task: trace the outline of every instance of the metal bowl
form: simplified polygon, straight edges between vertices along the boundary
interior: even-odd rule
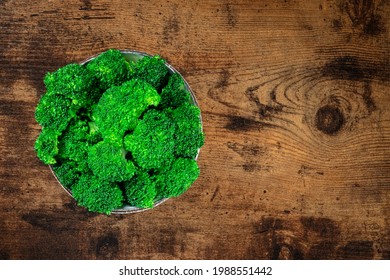
[[[140,208],[132,206],[125,204],[120,208],[113,210],[111,214],[124,214],[135,213],[144,211],[152,209],[169,199],[170,198],[163,198],[154,202],[153,208]],[[132,50],[120,50],[126,60],[131,61],[136,61],[146,56],[153,56],[143,52]],[[165,64],[171,74],[176,73],[180,75],[183,79],[186,89],[191,95],[191,101],[193,105],[199,107],[195,96],[192,90],[187,82],[179,72],[172,66],[165,61]],[[49,166],[51,171],[62,188],[73,198],[71,190],[63,186],[56,175],[50,164]],[[101,54],[96,55],[91,57],[85,60],[80,63],[82,65],[86,64]],[[200,149],[198,149],[198,153],[194,159],[197,160],[199,155]],[[200,115],[201,128],[203,129],[202,119]]]

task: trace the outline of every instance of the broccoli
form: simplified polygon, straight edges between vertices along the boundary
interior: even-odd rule
[[[177,158],[173,163],[170,169],[157,175],[157,182],[156,186],[158,194],[157,197],[176,197],[184,193],[198,177],[200,172],[196,161],[192,159],[184,158]]]
[[[82,161],[86,158],[87,154],[87,150],[88,144],[86,140],[89,128],[87,123],[81,120],[77,119],[73,119],[69,124],[67,128],[60,137],[59,142],[59,153],[58,157],[72,160],[78,162]]]
[[[73,185],[77,182],[79,178],[81,173],[79,171],[78,164],[72,161],[68,160],[61,163],[56,163],[56,164],[52,166],[53,171],[55,174],[57,178],[64,187],[70,190]]]
[[[113,86],[118,86],[127,81],[131,72],[130,64],[124,57],[120,51],[115,49],[110,49],[100,55],[96,58],[86,64],[87,69],[91,71],[99,81],[101,90],[104,91]]]
[[[89,132],[86,139],[89,145],[95,144],[103,140],[102,136],[95,122],[90,121],[89,123],[88,121]]]
[[[132,65],[132,72],[130,76],[132,79],[136,78],[144,80],[152,86],[159,92],[165,84],[169,75],[169,69],[166,67],[165,62],[160,56],[156,55],[157,56],[146,56],[141,59],[136,63]]]
[[[140,208],[152,208],[159,199],[179,196],[189,188],[199,175],[199,169],[195,159],[200,148],[205,143],[201,125],[199,108],[193,105],[190,93],[182,77],[176,73],[172,73],[160,56],[146,56],[138,60],[123,56],[120,51],[111,49],[83,65],[69,64],[52,73],[45,75],[44,81],[46,91],[39,100],[35,113],[35,119],[43,127],[34,145],[38,158],[44,163],[52,165],[52,169],[60,183],[70,191],[79,205],[85,207],[90,211],[108,214],[125,204]]]
[[[58,153],[58,138],[59,134],[58,131],[53,130],[49,128],[43,128],[36,141],[34,147],[37,153],[38,158],[44,163],[47,164],[54,164],[57,162],[56,158],[55,158]]]
[[[180,157],[195,158],[198,152],[198,150],[204,143],[204,135],[201,128],[200,117],[200,109],[197,107],[189,103],[185,103],[173,110],[171,114],[176,124],[176,128],[175,141],[176,141],[175,152],[176,157]]]
[[[98,103],[93,113],[93,118],[99,130],[105,139],[117,140],[123,138],[126,131],[134,129],[141,114],[151,105],[157,106],[161,98],[155,89],[149,84],[142,80],[134,79],[124,83],[120,86],[113,86],[104,93]]]
[[[169,78],[168,83],[162,90],[161,95],[161,101],[159,105],[162,108],[175,108],[185,103],[189,103],[191,99],[190,93],[186,89],[184,81],[181,76],[177,73],[173,73]]]
[[[88,106],[92,103],[96,102],[100,97],[100,91],[97,85],[97,80],[93,74],[88,69],[81,65],[72,63],[65,66],[52,73],[45,74],[44,83],[48,93],[56,95],[62,95],[72,100],[73,104],[77,109]]]
[[[142,120],[140,120],[133,133],[127,135],[124,139],[124,146],[132,155],[136,163],[145,170],[158,169],[164,164],[168,164],[174,159],[175,139],[174,141],[175,128],[174,123],[164,112],[151,109],[145,113]]]
[[[77,165],[77,169],[81,171],[88,170],[88,163],[87,159],[88,155],[88,148],[101,141],[102,139],[100,133],[96,129],[96,127],[93,122],[91,122],[78,118],[74,118],[76,119],[72,119],[67,128],[61,135],[59,138],[58,150],[58,154],[56,158],[61,161],[68,160],[74,161]]]
[[[43,127],[52,129],[59,132],[63,131],[67,126],[70,120],[76,116],[76,108],[72,104],[72,100],[62,95],[56,95],[50,92],[42,95],[35,111],[35,117],[37,122]]]
[[[141,208],[152,208],[155,200],[156,194],[157,194],[155,184],[157,183],[153,179],[148,173],[144,172],[140,172],[130,180],[124,183],[126,201],[132,206],[135,206]]]
[[[126,159],[126,153],[120,144],[114,142],[102,141],[88,148],[88,165],[91,170],[100,180],[110,182],[119,182],[128,180],[132,178],[136,170],[133,162]]]
[[[122,206],[123,205],[124,197],[122,191],[118,185],[114,183],[103,181],[94,176],[87,173],[82,175],[76,183],[71,187],[72,194],[75,199],[80,206],[86,207],[89,211],[101,213],[110,214],[113,210]]]

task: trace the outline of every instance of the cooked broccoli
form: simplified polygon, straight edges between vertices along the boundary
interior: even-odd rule
[[[179,196],[185,192],[198,177],[200,172],[196,161],[192,159],[184,158],[177,158],[173,163],[170,169],[157,175],[157,187],[158,197],[175,197]]]
[[[88,144],[95,144],[103,140],[102,136],[95,122],[90,121],[89,123],[88,121],[89,132],[87,136],[87,140]]]
[[[119,86],[124,82],[129,79],[130,71],[131,70],[129,62],[127,61],[119,50],[114,49],[110,49],[97,57],[91,61],[87,63],[86,67],[95,75],[100,82],[100,88],[104,91],[113,86]]]
[[[88,148],[88,166],[92,171],[100,180],[110,182],[119,182],[128,180],[132,178],[135,172],[135,167],[132,161],[126,160],[126,153],[120,144],[114,142],[102,141]]]
[[[160,101],[160,97],[156,90],[149,84],[142,80],[134,79],[124,83],[120,86],[114,86],[107,90],[102,96],[94,110],[93,115],[96,125],[104,137],[102,138],[114,140],[122,139],[126,131],[134,129],[141,114],[151,105],[157,106]]]
[[[52,73],[45,74],[44,83],[48,93],[56,95],[62,95],[72,100],[73,104],[77,109],[88,106],[98,100],[100,96],[100,91],[98,87],[97,80],[93,74],[85,67],[81,65],[72,63],[65,66]]]
[[[37,122],[43,127],[52,129],[59,132],[63,131],[67,126],[70,120],[76,116],[76,108],[72,104],[72,100],[62,95],[58,95],[48,92],[41,97],[35,111],[35,117]]]
[[[148,173],[144,172],[140,172],[130,180],[124,183],[126,201],[132,206],[135,206],[141,208],[152,208],[157,194],[155,184],[157,183],[153,179]]]
[[[138,60],[123,56],[119,50],[109,50],[83,65],[69,64],[45,76],[46,93],[41,97],[35,112],[36,121],[42,126],[42,130],[35,143],[35,148],[38,158],[46,164],[51,164],[54,173],[63,186],[70,190],[77,203],[91,211],[108,214],[124,204],[140,208],[152,208],[158,199],[178,196],[188,189],[200,174],[195,158],[204,141],[200,118],[200,109],[193,105],[190,93],[182,77],[169,69],[160,56],[146,57]]]
[[[160,91],[165,84],[169,76],[169,69],[166,67],[165,62],[160,56],[156,55],[157,56],[146,56],[141,59],[136,63],[132,65],[132,72],[130,76],[132,79],[136,78],[141,79],[145,81],[151,85],[160,92]]]
[[[69,160],[74,161],[77,165],[77,169],[81,171],[85,170],[86,172],[88,169],[88,148],[102,140],[100,133],[97,131],[95,126],[93,122],[90,122],[77,118],[72,119],[67,128],[62,134],[59,138],[58,153],[57,158],[61,161],[65,160]]]
[[[34,147],[37,153],[38,158],[44,163],[47,164],[53,164],[57,162],[55,158],[58,153],[58,139],[59,133],[56,131],[49,128],[43,128],[36,141]]]
[[[79,170],[78,164],[72,161],[68,160],[61,163],[58,163],[52,166],[52,168],[57,178],[61,183],[64,187],[70,190],[73,185],[77,182],[81,174]]]
[[[168,164],[174,159],[175,139],[174,140],[175,129],[174,122],[162,111],[151,109],[145,113],[142,120],[140,120],[133,133],[127,135],[124,139],[124,146],[132,155],[136,163],[145,170],[156,169],[162,168],[160,167]]]
[[[159,106],[162,108],[175,108],[185,103],[189,103],[191,99],[190,93],[188,91],[185,86],[184,80],[182,78],[179,73],[174,73],[169,77],[168,84],[162,89],[161,96],[161,101]]]
[[[78,162],[85,159],[87,155],[87,147],[88,149],[87,137],[89,128],[87,122],[77,119],[73,119],[69,124],[66,130],[62,134],[59,140],[59,153],[58,157],[65,159],[69,159]]]
[[[204,143],[204,135],[201,128],[200,117],[200,109],[197,107],[189,103],[185,103],[172,111],[172,117],[176,124],[176,132],[175,136],[176,144],[175,153],[177,157],[195,158],[198,152],[198,150]]]
[[[101,213],[110,214],[113,210],[122,206],[123,205],[124,197],[122,191],[119,186],[115,183],[106,182],[101,180],[94,176],[87,173],[80,176],[80,179],[71,187],[72,194],[80,206],[86,207],[89,211]]]

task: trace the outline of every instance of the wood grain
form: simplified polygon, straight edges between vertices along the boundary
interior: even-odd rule
[[[0,259],[390,259],[390,94],[389,56],[390,1],[356,0],[276,1],[98,1],[24,1],[2,0],[0,7]],[[106,216],[89,213],[75,204],[54,179],[48,167],[39,162],[32,147],[40,129],[34,119],[35,107],[44,89],[42,81],[44,74],[68,63],[81,61],[108,48],[133,49],[161,55],[182,73],[194,91],[201,108],[206,141],[199,158],[201,176],[183,196],[169,200],[155,209],[132,215]]]

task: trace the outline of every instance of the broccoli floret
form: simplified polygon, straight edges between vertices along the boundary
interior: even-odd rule
[[[107,214],[111,214],[112,211],[122,206],[123,205],[124,197],[122,191],[118,185],[114,183],[111,183],[106,181],[102,181],[95,176],[88,174],[83,174],[77,182],[73,186],[71,190],[73,196],[79,205],[87,208],[89,211]]]
[[[43,127],[52,129],[59,132],[63,131],[67,126],[69,122],[76,114],[76,110],[72,103],[70,99],[66,97],[61,95],[56,95],[51,93],[47,93],[41,96],[39,103],[36,108],[35,115],[36,121]]]
[[[159,169],[163,164],[168,164],[172,161],[174,156],[175,142],[174,138],[175,130],[175,126],[171,119],[162,111],[152,110],[148,110],[144,115],[142,120],[140,120],[133,133],[125,136],[124,143],[125,149],[131,152],[135,162],[141,167],[146,170],[155,169]]]
[[[172,111],[171,115],[174,120],[176,124],[176,129],[175,140],[176,144],[175,149],[175,153],[176,157],[180,157],[195,158],[198,152],[198,150],[204,143],[204,135],[201,128],[200,115],[200,109],[193,105],[188,103],[184,103],[184,104],[177,108]]]
[[[111,49],[101,54],[96,58],[86,64],[87,69],[89,69],[97,78],[100,82],[100,88],[104,91],[113,86],[119,86],[129,78],[130,70],[130,65],[119,50]]]
[[[169,75],[169,71],[165,64],[165,61],[159,56],[157,55],[152,57],[146,56],[136,62],[132,67],[132,71],[131,78],[136,78],[144,80],[150,84],[160,92],[160,91],[165,84],[167,80]]]
[[[80,170],[88,170],[87,155],[87,150],[89,145],[88,141],[89,133],[89,127],[87,121],[76,118],[77,119],[72,119],[67,128],[62,134],[59,138],[59,142],[58,147],[59,148],[58,157],[61,161],[67,160],[71,160],[77,163],[77,168]]]
[[[97,105],[98,104],[96,104],[91,105],[91,106],[79,111],[77,115],[78,119],[85,121],[89,128],[88,131],[87,139],[88,144],[95,144],[103,140],[102,136],[96,124],[92,119],[93,112]]]
[[[88,121],[89,132],[86,139],[89,145],[92,145],[97,143],[103,140],[102,136],[95,122],[90,121],[89,123]]]
[[[160,97],[156,90],[150,85],[144,81],[135,79],[124,83],[120,86],[114,86],[107,90],[102,96],[93,113],[93,118],[104,139],[108,139],[115,140],[122,139],[126,131],[134,129],[141,114],[151,105],[157,106],[160,101]]]
[[[38,157],[43,163],[48,164],[53,164],[57,162],[55,158],[58,153],[58,137],[59,135],[57,131],[49,128],[43,128],[36,141],[34,146]]]
[[[51,94],[58,95],[62,95],[72,100],[73,105],[78,109],[89,105],[96,102],[100,97],[100,91],[98,88],[97,80],[91,72],[82,65],[72,63],[65,66],[52,73],[46,74],[44,81],[47,91]]]
[[[155,181],[150,177],[148,173],[144,172],[140,172],[130,180],[124,183],[125,195],[126,200],[129,204],[129,205],[141,208],[152,208],[154,204],[154,200],[157,194],[155,185]]]
[[[200,171],[196,161],[192,159],[184,158],[177,158],[173,163],[170,169],[157,175],[157,184],[156,186],[158,194],[158,197],[164,197],[166,198],[179,196],[185,192],[199,176]]]
[[[80,174],[77,163],[76,163],[72,161],[65,161],[65,162],[58,164],[58,163],[52,166],[53,171],[62,185],[66,188],[69,189],[76,183],[80,176]]]
[[[190,93],[186,89],[184,81],[182,77],[177,73],[173,73],[169,78],[168,84],[162,89],[161,96],[161,101],[159,107],[164,108],[174,108],[178,107],[184,103],[189,103],[191,99]]]
[[[120,144],[114,142],[102,141],[88,148],[88,167],[92,170],[93,174],[103,181],[112,182],[119,182],[128,180],[132,178],[136,170],[133,162],[126,159],[126,153]]]

